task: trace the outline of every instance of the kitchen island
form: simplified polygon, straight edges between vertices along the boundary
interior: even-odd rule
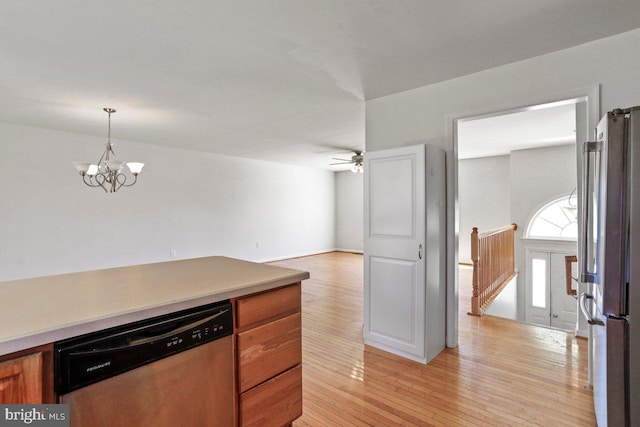
[[[292,406],[301,407],[301,365],[300,282],[310,277],[307,272],[224,257],[199,258],[11,281],[0,284],[0,376],[22,369],[42,374],[42,380],[26,379],[29,384],[39,382],[40,388],[25,394],[31,396],[42,394],[42,401],[51,403],[56,398],[52,389],[52,343],[61,340],[149,318],[228,299],[232,301],[235,321],[234,346],[236,355],[235,376],[239,379],[236,388],[240,423],[265,414],[263,408],[273,406],[273,388],[284,387],[291,392],[286,407],[299,398],[300,402]]]

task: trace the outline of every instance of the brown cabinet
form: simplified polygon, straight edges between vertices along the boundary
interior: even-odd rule
[[[301,364],[247,391],[240,396],[240,426],[282,426],[287,425],[297,418],[302,415],[302,371]]]
[[[30,404],[53,403],[53,387],[52,346],[48,345],[0,357],[0,404]]]
[[[236,303],[237,361],[239,404],[239,422],[241,426],[281,426],[289,424],[302,414],[302,374],[301,363],[302,359],[301,314],[301,287],[298,283],[292,285],[238,299]]]

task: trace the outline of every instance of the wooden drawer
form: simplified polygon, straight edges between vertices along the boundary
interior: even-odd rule
[[[53,344],[47,344],[37,347],[23,350],[6,355],[0,356],[0,404],[27,404],[54,403],[53,380]]]
[[[299,365],[241,395],[240,400],[240,426],[282,426],[290,423],[297,418],[302,415],[302,369]]]
[[[258,327],[239,333],[237,337],[238,367],[238,386],[241,393],[263,382],[296,365],[301,363],[302,342],[301,333],[301,313],[294,314]]]
[[[43,360],[42,353],[38,352],[25,356],[18,357],[6,361],[0,362],[0,403],[5,404],[37,404],[42,403],[43,399],[42,386],[42,368]]]
[[[269,291],[237,300],[236,305],[236,327],[238,331],[264,323],[270,320],[285,316],[300,311],[301,303],[301,286],[299,282],[297,284]]]

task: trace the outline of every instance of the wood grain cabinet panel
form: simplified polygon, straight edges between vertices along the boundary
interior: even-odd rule
[[[238,372],[240,393],[250,388],[257,385],[286,370],[301,363],[302,340],[301,335],[301,313],[297,313],[238,334]]]
[[[235,301],[236,317],[236,338],[238,406],[238,418],[240,426],[280,427],[291,423],[302,414],[302,375],[301,282],[292,285],[241,298]]]
[[[51,343],[0,356],[0,404],[25,404],[56,403],[53,389],[53,345]]]
[[[253,426],[263,427],[268,426],[285,426],[302,415],[302,369],[299,365],[241,395],[240,400],[240,425],[244,427]]]
[[[237,300],[236,313],[237,318],[236,326],[239,331],[250,327],[254,327],[273,319],[291,314],[300,311],[301,303],[301,283],[281,288]]]
[[[42,373],[43,359],[41,351],[32,354],[15,358],[0,362],[0,403],[5,404],[36,404],[43,403],[43,377]]]

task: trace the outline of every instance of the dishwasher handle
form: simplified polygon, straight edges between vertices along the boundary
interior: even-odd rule
[[[177,327],[167,332],[164,332],[158,335],[131,340],[128,344],[114,347],[100,348],[95,348],[90,350],[70,352],[69,356],[97,355],[103,353],[110,353],[143,346],[161,340],[170,338],[178,334],[193,328],[196,328],[228,312],[230,309],[224,309],[211,316],[189,323],[189,324]]]

